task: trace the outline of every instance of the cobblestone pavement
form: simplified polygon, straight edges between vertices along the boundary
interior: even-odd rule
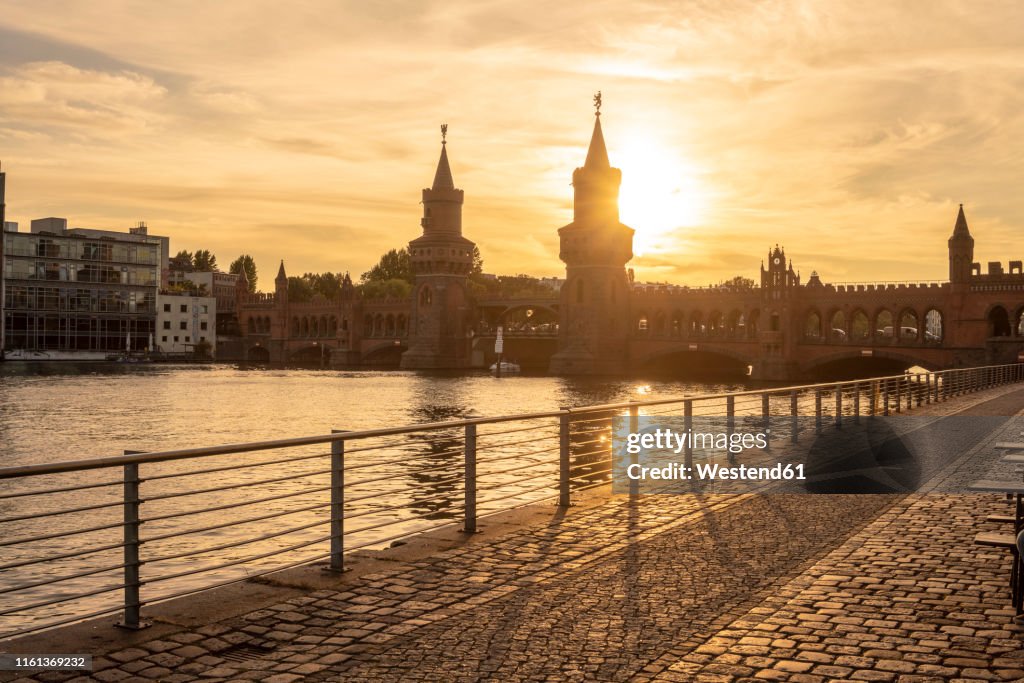
[[[547,526],[529,528],[356,580],[342,590],[319,591],[232,619],[97,657],[92,677],[72,680],[128,681],[255,680],[277,683],[296,681],[571,681],[575,680],[698,681],[782,680],[813,683],[835,680],[924,681],[959,680],[1024,680],[1024,632],[1013,626],[1008,594],[1009,553],[972,545],[974,532],[998,528],[983,517],[1009,508],[998,496],[952,495],[779,495],[618,497]],[[933,446],[945,449],[947,469],[976,471],[980,460],[962,455],[975,444],[1018,438],[1013,421],[996,433],[959,424]],[[1024,408],[1024,391],[1017,390],[970,409],[979,416]],[[62,681],[75,675],[49,671],[27,680]]]
[[[979,530],[998,530],[997,524],[980,522],[986,513],[1010,513],[1007,502],[969,496],[933,495],[908,499],[890,509],[832,553],[692,651],[667,666],[654,680],[667,682],[784,681],[811,683],[839,680],[902,682],[1024,680],[1024,632],[1013,625],[1008,593],[1009,564],[1007,551],[975,547],[970,540]]]

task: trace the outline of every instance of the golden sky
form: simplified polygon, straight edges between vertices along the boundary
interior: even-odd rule
[[[439,123],[448,122],[452,175],[466,194],[463,231],[481,247],[487,272],[559,275],[557,228],[571,220],[571,172],[583,162],[592,126],[592,93],[604,92],[602,121],[612,163],[623,170],[622,219],[637,230],[636,279],[701,285],[740,274],[753,277],[769,245],[781,243],[805,278],[816,268],[827,282],[943,278],[957,203],[964,202],[980,262],[1024,256],[1024,2],[850,1],[535,2],[526,0],[353,2],[303,1],[5,0],[0,8],[0,156],[8,173],[8,221],[58,215],[81,227],[126,228],[141,219],[172,240],[172,250],[210,248],[224,267],[241,252],[255,256],[265,288],[283,256],[289,271],[365,271],[381,253],[419,235],[420,190],[431,182],[439,151]]]

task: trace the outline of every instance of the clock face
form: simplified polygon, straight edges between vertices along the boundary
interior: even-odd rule
[[[775,257],[774,259],[774,263],[777,265],[779,265],[781,261],[782,260],[778,257]]]

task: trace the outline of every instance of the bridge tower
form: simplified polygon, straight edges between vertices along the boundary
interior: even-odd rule
[[[614,374],[626,371],[630,322],[630,285],[625,266],[631,260],[634,230],[619,221],[618,199],[622,171],[610,166],[600,120],[601,97],[599,92],[595,97],[595,123],[585,163],[573,173],[574,201],[574,221],[559,229],[560,257],[566,265],[566,280],[561,289],[560,308],[559,351],[552,357],[550,371],[557,374]]]
[[[270,337],[268,347],[272,361],[283,363],[288,362],[287,339],[287,324],[290,317],[289,312],[288,279],[285,268],[284,260],[282,258],[275,280],[275,286],[274,303],[275,313],[271,318]]]
[[[791,260],[787,263],[784,249],[776,245],[774,249],[768,249],[768,267],[761,265],[761,308],[757,333],[759,345],[759,356],[752,369],[752,378],[762,380],[787,380],[797,375],[798,365],[794,359],[796,354],[796,342],[799,338],[799,315],[796,309],[801,277],[794,271]]]
[[[415,276],[409,336],[409,348],[401,357],[401,368],[468,368],[470,361],[472,304],[467,288],[468,277],[472,268],[475,243],[462,236],[462,220],[463,190],[455,188],[446,150],[447,124],[442,126],[442,149],[432,188],[422,190],[423,215],[421,219],[422,235],[409,243],[410,259]]]
[[[961,203],[953,232],[948,241],[949,263],[949,279],[951,284],[958,289],[957,285],[968,285],[972,274],[974,247],[974,240],[969,231],[962,204]]]

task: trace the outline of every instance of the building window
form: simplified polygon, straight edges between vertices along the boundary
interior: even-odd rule
[[[166,343],[168,338],[167,336],[162,336],[162,342]]]
[[[180,312],[182,313],[186,313],[188,312],[188,308],[187,304],[182,304],[180,307]]]
[[[200,342],[204,342],[206,341],[206,337],[205,336],[201,336],[200,338]]]
[[[190,342],[190,336],[185,336],[185,342],[188,343]]]
[[[165,320],[164,322],[163,320],[163,329],[167,330],[171,329],[171,323],[169,320]]]
[[[163,307],[164,312],[170,312],[171,310],[171,304],[167,303],[165,303]]]
[[[204,314],[208,313],[208,305],[201,305],[200,308],[200,312]]]
[[[175,335],[173,339],[176,344],[179,340],[179,337]]]
[[[201,330],[205,330],[204,331],[208,329],[208,325],[207,321],[201,321],[200,326]]]
[[[187,330],[187,321],[182,321],[178,324],[180,325],[179,329],[182,330]]]

